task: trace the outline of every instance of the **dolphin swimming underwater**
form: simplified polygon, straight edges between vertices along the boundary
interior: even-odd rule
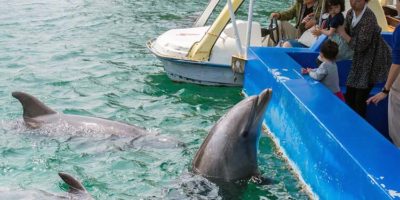
[[[0,189],[0,199],[39,199],[43,200],[52,199],[58,199],[81,200],[91,200],[93,199],[90,194],[89,194],[81,183],[72,176],[66,173],[60,172],[58,173],[61,179],[67,184],[69,188],[68,195],[64,196],[65,195],[58,195],[49,193],[45,191],[39,190],[31,190],[13,191]]]
[[[272,89],[266,89],[258,95],[246,98],[233,107],[223,116],[219,120],[213,127],[197,152],[192,163],[192,168],[193,172],[214,180],[229,182],[248,178],[259,175],[257,157],[257,152],[264,112],[271,98],[272,93]]]
[[[145,129],[132,125],[120,122],[113,121],[105,119],[92,117],[73,115],[59,113],[55,111],[48,107],[32,95],[22,92],[13,92],[12,96],[19,100],[22,105],[23,109],[23,118],[26,125],[32,128],[39,128],[42,126],[52,124],[62,125],[76,128],[84,130],[90,130],[95,132],[99,132],[117,135],[120,136],[140,136],[148,134],[148,133]]]
[[[78,199],[82,199],[89,200],[93,199],[90,195],[86,190],[84,186],[76,179],[72,176],[68,174],[63,172],[59,172],[58,174],[63,181],[69,186],[69,193],[71,198]]]

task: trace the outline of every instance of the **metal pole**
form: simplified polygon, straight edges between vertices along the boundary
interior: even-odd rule
[[[326,0],[323,0],[321,8],[319,20],[318,25],[321,29],[322,20],[322,17],[325,12],[325,8]]]
[[[193,27],[200,27],[205,26],[208,20],[215,8],[218,4],[220,0],[210,0],[209,3],[206,8],[203,12],[202,15],[199,16],[196,21],[193,25]]]
[[[239,51],[239,56],[241,56],[243,55],[243,51],[239,35],[238,29],[236,24],[235,13],[234,13],[232,4],[231,0],[226,1],[228,2],[228,7],[230,14],[231,19],[235,34],[236,38],[236,45]]]
[[[250,47],[251,35],[252,26],[253,16],[253,8],[254,0],[250,0],[249,4],[248,15],[247,32],[247,38],[245,52],[245,57],[247,60],[247,52],[249,45]]]

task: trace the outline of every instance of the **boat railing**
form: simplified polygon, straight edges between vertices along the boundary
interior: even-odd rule
[[[300,69],[303,65],[298,63],[296,59],[309,60],[310,64],[316,57],[318,53],[303,49],[271,48],[250,47],[248,54],[250,58],[246,64],[246,70],[244,76],[244,92],[248,95],[257,94],[265,88],[271,88],[274,92],[265,116],[265,122],[275,141],[300,175],[301,179],[308,185],[316,196],[322,199],[390,199],[398,197],[400,190],[400,173],[396,167],[400,159],[400,153],[397,148],[386,139],[374,128],[319,82],[310,79],[300,74]],[[385,114],[379,113],[374,118],[379,118]]]

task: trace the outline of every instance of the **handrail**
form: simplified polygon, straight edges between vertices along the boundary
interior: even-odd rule
[[[242,57],[243,55],[243,51],[242,47],[239,33],[236,22],[235,13],[234,13],[232,4],[231,0],[227,0],[228,7],[232,24],[236,38],[236,46],[238,50],[239,56]]]
[[[215,8],[218,4],[220,0],[210,0],[206,8],[203,12],[202,15],[199,16],[193,25],[193,27],[200,27],[205,26],[205,25],[210,17]]]
[[[230,20],[228,8],[229,7],[225,6],[217,18],[211,26],[207,32],[199,42],[194,43],[188,53],[187,58],[194,61],[205,61],[209,60],[211,52],[212,49],[223,30],[229,21]],[[232,0],[233,10],[235,11],[240,7],[244,0]]]
[[[253,17],[253,12],[254,0],[250,0],[249,4],[248,15],[247,32],[246,37],[247,35],[247,39],[245,49],[245,57],[247,60],[247,50],[250,45],[251,37],[251,33]]]

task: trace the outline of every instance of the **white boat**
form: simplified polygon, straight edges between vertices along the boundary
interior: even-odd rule
[[[219,0],[211,0],[206,9],[196,22],[192,28],[174,29],[168,31],[156,38],[147,42],[148,49],[163,63],[165,71],[170,79],[180,82],[186,82],[207,85],[230,86],[241,86],[243,81],[243,71],[237,70],[232,70],[231,66],[233,54],[238,58],[238,66],[245,63],[240,61],[245,55],[240,55],[240,51],[244,52],[245,46],[240,45],[242,49],[238,50],[237,38],[241,41],[246,41],[247,36],[248,22],[239,20],[232,23],[227,24],[230,19],[229,11],[227,6],[222,10],[219,16],[211,26],[204,26]],[[261,46],[262,41],[260,24],[256,22],[252,22],[251,27],[251,38],[249,42],[251,46]],[[237,10],[244,0],[232,0],[233,11]],[[237,31],[239,37],[236,37],[235,28],[239,31]]]
[[[188,59],[187,56],[194,43],[200,41],[210,27],[209,26],[180,29],[175,29],[167,31],[156,39],[149,41],[147,45],[149,49],[163,64],[166,72],[170,79],[175,81],[195,83],[205,85],[242,86],[243,74],[241,73],[235,73],[231,68],[231,63],[232,55],[235,55],[237,51],[235,45],[235,38],[232,24],[228,24],[217,40],[211,52],[209,60],[205,61],[199,61]],[[253,27],[251,45],[254,46],[261,46],[261,28],[259,23],[253,22],[252,29]],[[237,21],[237,26],[240,31],[240,37],[244,41],[247,24],[245,21]]]

